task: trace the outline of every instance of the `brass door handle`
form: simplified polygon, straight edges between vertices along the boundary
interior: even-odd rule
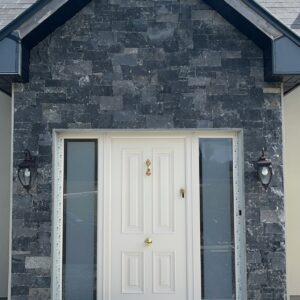
[[[144,242],[145,246],[152,246],[152,244],[153,242],[151,238],[146,238]]]

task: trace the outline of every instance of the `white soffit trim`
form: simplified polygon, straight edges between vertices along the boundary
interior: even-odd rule
[[[52,0],[47,4],[43,7],[31,17],[20,26],[17,30],[19,33],[21,39],[22,39],[28,35],[28,34],[42,23],[50,16],[63,6],[63,5],[69,1],[70,0]]]
[[[273,40],[274,40],[282,36],[284,35],[278,30],[274,27],[262,17],[254,11],[247,5],[242,1],[240,0],[224,0],[224,1],[249,21],[263,32],[269,37]]]

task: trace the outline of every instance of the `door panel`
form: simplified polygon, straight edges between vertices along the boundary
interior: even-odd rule
[[[144,254],[140,252],[122,252],[122,293],[144,293]]]
[[[153,252],[153,293],[175,293],[175,252]]]
[[[122,233],[143,233],[144,224],[143,211],[144,211],[143,190],[143,181],[141,176],[140,171],[142,167],[142,151],[124,151],[122,159],[122,213]]]
[[[112,300],[126,300],[133,299],[146,300],[150,299],[173,300],[187,300],[186,232],[186,209],[185,200],[180,197],[180,189],[185,188],[185,148],[184,139],[177,138],[167,140],[150,138],[130,139],[118,139],[114,138],[111,145],[111,215],[110,219],[111,239],[110,293]],[[152,240],[152,244],[145,246],[144,241],[148,238]],[[147,160],[152,163],[147,165]]]
[[[153,158],[153,201],[153,232],[158,233],[174,233],[175,228],[174,227],[175,216],[174,205],[174,162],[174,150],[167,150],[165,151],[155,151]]]

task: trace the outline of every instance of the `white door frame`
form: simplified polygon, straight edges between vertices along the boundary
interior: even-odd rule
[[[233,142],[234,221],[235,225],[235,260],[236,282],[236,299],[246,299],[245,231],[244,208],[243,157],[242,142],[243,134],[241,130],[175,130],[161,131],[137,130],[53,130],[53,199],[52,222],[52,251],[53,255],[52,276],[52,300],[62,300],[62,272],[63,226],[63,182],[64,160],[64,139],[98,139],[98,145],[98,213],[98,223],[97,240],[105,243],[98,242],[97,259],[97,269],[100,270],[97,279],[97,300],[110,300],[110,295],[107,293],[109,282],[105,282],[105,278],[111,276],[99,276],[102,270],[108,272],[110,261],[103,260],[110,252],[110,228],[105,228],[109,223],[110,209],[110,176],[103,176],[110,173],[110,166],[111,140],[115,138],[180,138],[185,138],[186,156],[186,173],[187,191],[186,195],[187,239],[187,250],[187,300],[201,300],[200,240],[200,212],[199,201],[191,201],[200,199],[199,188],[199,138],[231,138]]]

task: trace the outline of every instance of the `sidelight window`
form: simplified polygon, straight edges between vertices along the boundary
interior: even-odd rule
[[[201,242],[201,263],[202,299],[236,299],[235,284],[235,248],[234,225],[234,204],[233,181],[233,150],[232,139],[223,138],[221,139],[205,138],[199,140],[200,186],[200,220]]]
[[[96,237],[97,233],[97,140],[69,140],[65,140],[64,180],[63,215],[63,299],[70,300],[96,300],[96,289],[97,241]]]

